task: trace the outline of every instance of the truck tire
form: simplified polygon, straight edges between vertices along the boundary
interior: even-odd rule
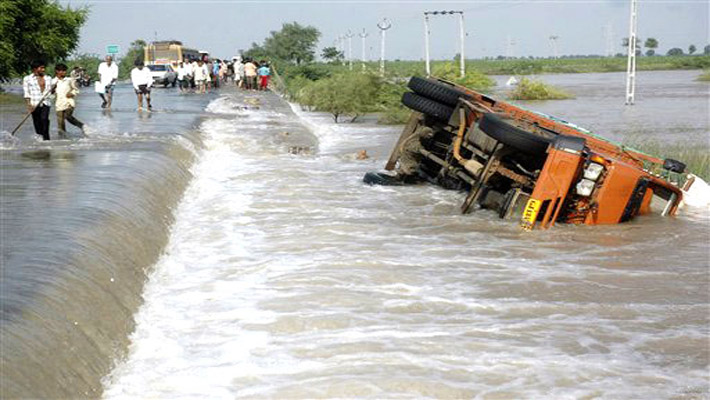
[[[686,165],[682,162],[677,160],[671,159],[665,159],[664,161],[663,168],[671,172],[679,173],[684,173],[686,168]]]
[[[434,79],[430,79],[417,77],[412,77],[407,86],[414,92],[421,96],[434,100],[439,103],[452,106],[456,106],[460,97],[468,97],[465,92],[447,84],[438,81]]]
[[[402,97],[402,103],[407,107],[411,109],[422,113],[442,121],[448,121],[454,110],[451,106],[445,105],[410,92],[405,92]]]
[[[549,145],[553,140],[549,138],[532,133],[517,127],[507,121],[501,116],[491,113],[485,113],[479,122],[479,128],[489,136],[506,145],[531,155],[540,155],[545,153]]]
[[[403,186],[404,182],[401,178],[388,174],[380,172],[367,172],[363,178],[363,182],[370,185],[393,186]]]

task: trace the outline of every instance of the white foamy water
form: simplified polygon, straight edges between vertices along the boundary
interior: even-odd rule
[[[333,124],[326,115],[293,111],[273,97],[241,94],[218,99],[207,109],[220,116],[202,122],[205,150],[193,169],[194,179],[177,211],[170,243],[147,283],[129,354],[105,380],[105,398],[220,399],[247,398],[497,398],[612,399],[701,398],[708,396],[708,343],[707,244],[696,237],[707,225],[707,214],[671,220],[649,218],[613,227],[561,227],[529,234],[485,211],[462,217],[457,211],[463,195],[430,186],[400,187],[369,187],[360,183],[364,172],[382,167],[399,130],[367,124]],[[314,154],[289,155],[290,138],[308,136],[304,126],[315,134]],[[364,148],[377,158],[356,162],[351,153]],[[261,98],[260,109],[242,109],[256,98]]]

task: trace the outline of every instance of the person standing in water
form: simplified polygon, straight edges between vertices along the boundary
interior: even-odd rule
[[[244,65],[240,56],[235,60],[234,64],[235,78],[235,82],[237,87],[243,87],[244,79]]]
[[[150,93],[153,82],[153,78],[149,69],[144,67],[144,63],[141,61],[136,61],[135,66],[136,66],[131,72],[131,79],[138,101],[138,111],[142,111],[143,97],[145,94],[147,108],[150,112],[152,109]]]
[[[49,118],[50,106],[50,102],[48,98],[53,90],[50,77],[45,75],[45,62],[36,60],[31,63],[32,74],[23,77],[23,91],[28,113],[31,113],[34,127],[36,134],[41,136],[44,141],[50,140],[49,130],[50,124]]]
[[[56,76],[54,80],[56,97],[56,111],[58,127],[58,135],[60,139],[65,139],[67,136],[65,121],[79,128],[80,128],[85,137],[84,123],[75,118],[73,115],[76,105],[75,99],[79,92],[78,88],[76,78],[66,78],[68,67],[64,64],[60,63],[55,66],[55,72]]]
[[[260,79],[259,84],[259,90],[267,90],[270,74],[270,69],[266,61],[261,61],[261,66],[258,68],[257,73]]]
[[[256,83],[257,75],[257,69],[256,62],[249,58],[246,62],[244,66],[246,85],[245,85],[247,90],[253,90],[257,89],[257,81]]]
[[[179,87],[181,92],[185,92],[187,89],[189,84],[188,79],[189,65],[181,61],[178,66],[177,71],[177,78]]]
[[[99,85],[104,88],[104,93],[99,93],[99,95],[103,101],[101,108],[111,108],[113,89],[118,78],[118,74],[119,72],[117,64],[113,63],[111,56],[106,56],[105,61],[100,64],[98,68],[99,80]]]

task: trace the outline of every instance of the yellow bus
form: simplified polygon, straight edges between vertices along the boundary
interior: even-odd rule
[[[155,41],[149,44],[144,47],[144,63],[147,65],[164,65],[166,64],[177,65],[178,62],[188,60],[195,60],[200,58],[200,54],[197,50],[188,48],[183,46],[182,42],[173,40],[171,41]]]

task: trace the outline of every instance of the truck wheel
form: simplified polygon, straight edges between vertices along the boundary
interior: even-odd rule
[[[456,106],[460,97],[468,97],[465,92],[454,87],[436,80],[417,77],[412,77],[407,86],[414,92],[422,96],[436,101],[445,105]]]
[[[384,173],[380,172],[367,172],[363,178],[363,182],[370,185],[395,186],[400,186],[404,185],[404,181],[399,177]]]
[[[665,159],[664,161],[663,168],[671,172],[680,173],[684,173],[686,168],[686,166],[684,163],[677,160],[671,159]]]
[[[445,105],[410,92],[405,92],[402,97],[402,102],[406,107],[443,121],[448,121],[454,110],[451,106]]]
[[[538,135],[519,128],[508,122],[503,117],[490,113],[484,114],[479,123],[479,128],[485,133],[503,144],[514,148],[522,152],[533,155],[545,154],[549,144],[554,140],[550,138]]]

